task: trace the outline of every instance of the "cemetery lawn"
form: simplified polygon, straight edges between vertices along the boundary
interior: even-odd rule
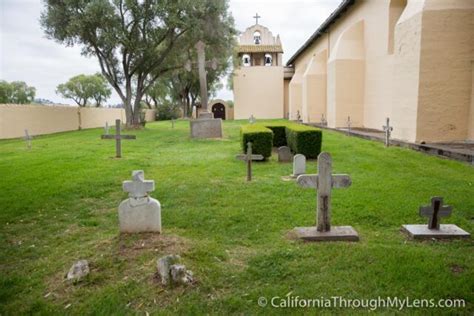
[[[367,299],[392,297],[416,299],[465,299],[466,307],[451,309],[379,308],[376,313],[435,313],[474,314],[474,245],[472,240],[444,242],[431,241],[421,242],[408,241],[400,231],[401,224],[427,223],[418,214],[419,206],[428,204],[433,195],[443,196],[446,204],[453,205],[453,215],[441,222],[456,224],[468,232],[474,233],[474,170],[472,166],[396,147],[384,148],[382,144],[328,131],[323,131],[323,150],[333,154],[333,172],[350,174],[353,184],[350,188],[333,190],[332,199],[332,225],[353,225],[361,237],[360,242],[306,243],[287,239],[288,232],[297,226],[315,225],[315,190],[299,188],[293,181],[282,181],[280,177],[291,174],[292,163],[277,163],[275,152],[269,162],[254,163],[252,183],[245,182],[245,163],[234,158],[239,152],[239,128],[245,121],[224,122],[224,140],[190,140],[188,121],[178,121],[172,130],[170,122],[151,123],[143,130],[126,132],[137,135],[137,140],[123,140],[123,159],[114,159],[115,141],[99,139],[104,129],[94,129],[35,137],[30,151],[23,140],[0,140],[0,315],[11,315],[35,313],[46,314],[176,314],[262,314],[336,312],[350,314],[367,312],[367,308],[288,309],[257,306],[258,297],[265,297],[269,304],[272,296],[317,299],[339,296],[348,299]],[[156,190],[151,195],[161,201],[163,234],[119,235],[117,207],[127,196],[122,190],[121,182],[129,179],[133,169],[144,169],[146,179],[156,180]],[[171,253],[181,255],[184,264],[195,273],[196,283],[189,287],[163,288],[155,276],[157,258]],[[64,282],[64,276],[72,264],[79,259],[88,259],[92,273],[77,285]],[[308,173],[316,173],[316,161],[308,161]]]

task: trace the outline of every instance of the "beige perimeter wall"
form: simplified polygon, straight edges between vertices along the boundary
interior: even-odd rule
[[[24,129],[28,129],[29,135],[40,135],[68,131],[77,130],[80,128],[92,128],[103,127],[107,121],[109,125],[114,125],[116,119],[120,119],[124,122],[126,121],[124,109],[96,108],[81,108],[70,106],[50,106],[2,104],[0,107],[0,139],[6,139],[22,137],[25,135]],[[146,117],[147,120],[154,120],[153,110],[147,110]]]

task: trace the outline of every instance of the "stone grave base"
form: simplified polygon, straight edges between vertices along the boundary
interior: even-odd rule
[[[316,227],[296,227],[293,232],[297,239],[301,239],[307,241],[359,241],[359,236],[352,226],[333,226],[329,232],[321,232],[317,231]]]
[[[425,223],[424,225],[402,225],[402,229],[413,239],[429,239],[433,238],[440,239],[448,239],[465,238],[469,238],[470,234],[457,226],[453,224],[441,224],[439,230],[435,229],[429,229]]]
[[[203,112],[199,112],[199,114],[198,118],[201,119],[210,119],[214,118],[214,116],[212,112],[208,112],[202,111]]]
[[[222,130],[222,121],[219,117],[219,119],[208,118],[210,119],[203,119],[199,119],[190,121],[191,136],[193,138],[222,138],[223,135]]]
[[[121,233],[133,233],[152,232],[161,233],[161,208],[160,203],[155,199],[149,197],[147,202],[143,204],[135,206],[132,206],[129,199],[123,201],[119,207],[119,224]]]

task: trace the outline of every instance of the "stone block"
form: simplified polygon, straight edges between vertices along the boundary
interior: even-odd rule
[[[222,138],[223,134],[222,129],[222,119],[215,119],[211,118],[209,119],[205,119],[191,120],[190,122],[191,138]]]
[[[470,234],[457,226],[453,224],[441,224],[439,229],[429,229],[425,223],[424,225],[402,225],[402,229],[413,239],[430,239],[434,238],[439,239],[446,239],[469,238]]]
[[[119,216],[120,232],[124,233],[161,232],[161,207],[158,200],[149,197],[142,199],[143,203],[136,205],[135,199],[127,199],[122,202],[119,207]]]
[[[296,227],[293,231],[296,237],[303,240],[308,241],[359,241],[359,236],[352,226],[332,226],[330,231],[324,232],[317,231],[317,227]]]

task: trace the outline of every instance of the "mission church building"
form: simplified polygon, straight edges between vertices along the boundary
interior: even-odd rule
[[[254,43],[254,33],[269,34],[268,30],[257,24],[249,29],[242,35],[239,51],[240,57],[250,56],[249,65],[240,68],[234,84],[235,110],[236,118],[248,118],[252,112],[256,117],[267,118],[285,117],[288,112],[291,121],[300,118],[306,123],[321,123],[323,116],[330,128],[345,128],[349,116],[352,127],[367,128],[381,130],[388,116],[393,129],[392,137],[411,142],[474,142],[474,0],[343,0],[339,6],[287,62],[286,66],[295,72],[285,71],[280,59],[272,61],[272,66],[267,68],[253,60],[259,53],[266,54],[265,50],[257,50],[258,44]],[[281,45],[278,38],[272,42],[271,32],[268,38],[272,48]],[[281,59],[282,50],[276,52]],[[260,73],[261,67],[269,71]]]

